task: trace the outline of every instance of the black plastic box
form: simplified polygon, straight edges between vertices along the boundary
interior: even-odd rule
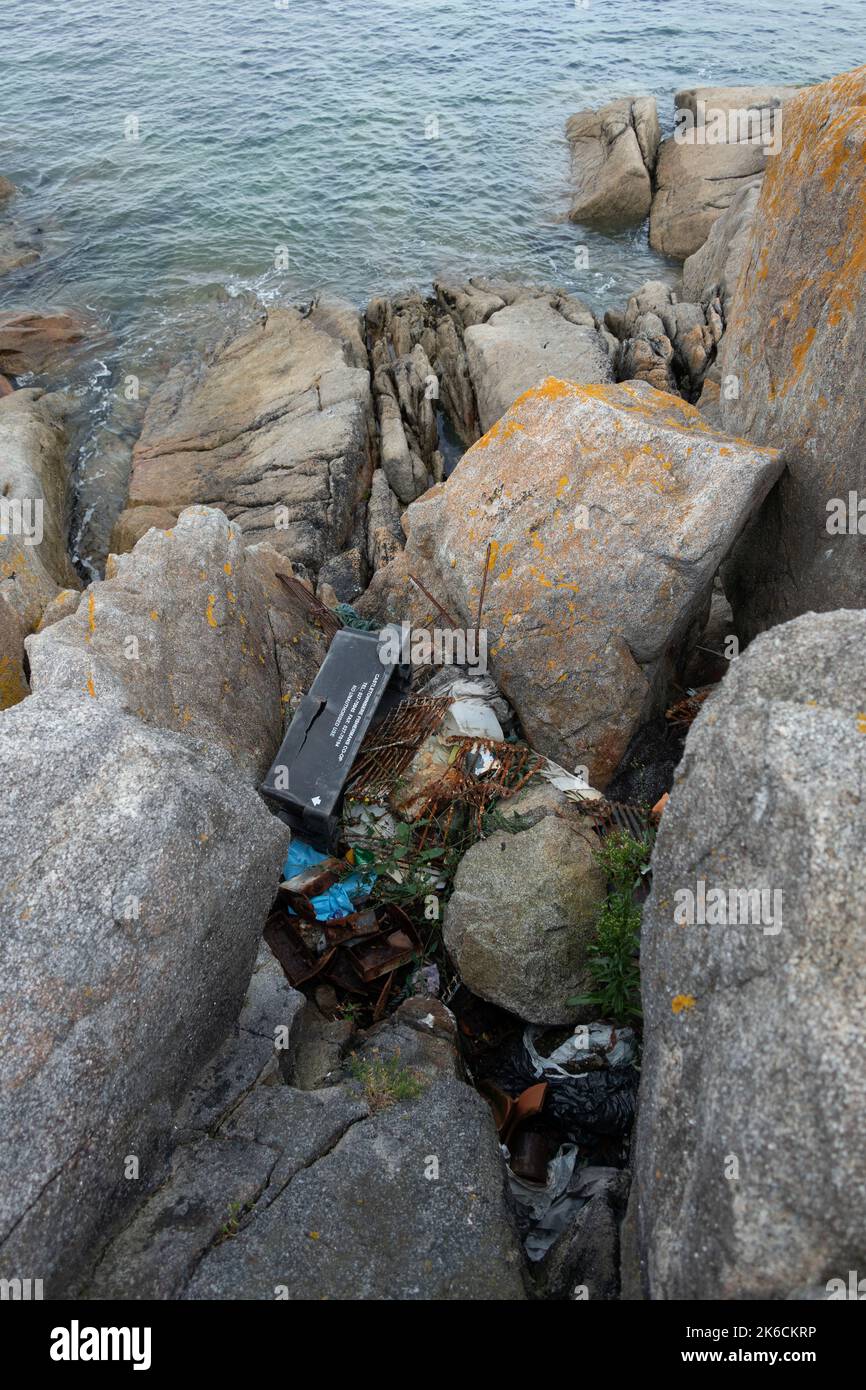
[[[260,787],[261,794],[278,803],[282,818],[305,840],[322,851],[333,853],[338,847],[341,831],[340,811],[345,784],[368,727],[408,693],[409,669],[381,662],[379,651],[379,634],[344,629],[335,634],[327,655],[308,693],[302,699],[277,756]]]

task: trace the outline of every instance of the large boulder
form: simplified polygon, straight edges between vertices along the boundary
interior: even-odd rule
[[[355,365],[356,349],[348,326],[331,311],[324,319],[292,309],[277,309],[218,353],[213,362],[176,367],[150,400],[134,456],[128,503],[178,511],[195,502],[221,507],[249,540],[268,540],[289,557],[317,570],[327,557],[351,546],[356,529],[363,535],[363,506],[372,476],[374,424],[368,371]]]
[[[476,399],[481,430],[487,431],[522,393],[552,375],[581,384],[613,381],[613,375],[608,346],[591,311],[571,300],[567,317],[551,298],[538,296],[521,300],[494,313],[485,323],[468,326],[464,334],[467,361]]]
[[[459,624],[475,626],[487,546],[490,551],[483,615],[491,673],[518,713],[531,744],[568,766],[587,766],[594,786],[606,785],[636,730],[664,701],[669,679],[705,621],[716,569],[778,475],[781,464],[774,450],[758,449],[711,429],[692,406],[643,384],[579,386],[552,379],[525,394],[463,458],[450,478],[407,509],[409,539],[390,588],[387,568],[376,576],[380,615],[388,620],[404,616],[406,574],[416,574]]]
[[[655,97],[649,96],[616,100],[597,110],[582,111],[571,117],[566,124],[566,135],[571,147],[572,205],[569,215],[570,221],[614,226],[642,222],[649,212],[652,198],[651,179],[659,146],[660,132]]]
[[[61,587],[78,588],[80,584],[67,555],[66,545],[69,523],[69,477],[66,459],[68,440],[65,424],[70,404],[65,397],[31,388],[19,390],[0,400],[0,628],[0,710],[21,700],[29,690],[25,669],[24,637],[34,630]]]
[[[725,571],[725,584],[742,637],[809,610],[866,606],[866,407],[861,384],[866,373],[866,263],[862,252],[866,235],[866,66],[800,93],[784,107],[784,145],[766,174],[746,253],[746,262],[721,350],[721,418],[725,429],[782,447],[787,470]]]
[[[537,822],[515,833],[513,829],[495,832],[471,847],[459,864],[444,919],[444,942],[464,984],[476,994],[532,1023],[550,1025],[570,1023],[585,1015],[585,1009],[568,1001],[587,993],[592,983],[588,970],[588,949],[594,940],[597,911],[606,891],[606,876],[595,860],[593,837],[586,824],[575,823],[566,813],[571,804],[559,793],[532,788],[503,805],[505,816],[529,817]]]
[[[705,243],[712,226],[742,188],[759,184],[768,165],[772,163],[784,138],[780,106],[797,89],[785,86],[703,87],[680,92],[675,96],[675,134],[661,143],[656,170],[656,185],[650,216],[650,245],[657,251],[683,261]]]
[[[655,1299],[777,1298],[866,1266],[866,1204],[862,1168],[866,1106],[864,987],[866,976],[866,861],[863,854],[863,796],[866,783],[866,611],[805,616],[759,636],[735,664],[693,725],[653,854],[653,891],[644,911],[641,954],[645,1032],[636,1168],[645,1293]],[[760,917],[753,902],[745,924],[736,925],[727,895],[766,892]],[[709,898],[711,888],[723,889],[726,906],[715,926]]]
[[[247,562],[240,528],[217,509],[194,507],[185,510],[172,530],[150,530],[131,553],[115,559],[108,579],[90,584],[74,614],[27,639],[33,690],[68,690],[135,715],[154,725],[222,744],[254,775],[266,771],[278,746],[282,727],[280,677],[262,584]]]
[[[287,831],[267,810],[228,753],[210,743],[150,727],[132,716],[81,695],[34,695],[0,717],[0,838],[4,864],[0,880],[0,1016],[3,1020],[0,1155],[4,1177],[0,1207],[0,1273],[5,1279],[40,1274],[48,1296],[63,1296],[106,1232],[147,1188],[159,1182],[170,1143],[173,1107],[238,1013],[286,846]]]

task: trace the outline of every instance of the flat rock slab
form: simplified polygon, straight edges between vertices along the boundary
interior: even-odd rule
[[[866,774],[866,612],[845,610],[800,618],[759,636],[735,663],[693,726],[655,845],[652,894],[644,910],[641,953],[645,1038],[637,1137],[639,1232],[646,1295],[654,1299],[778,1299],[865,1266],[866,1194],[862,1161],[866,1107],[864,984],[866,977],[866,860],[863,853]],[[724,914],[698,913],[699,885],[723,891]],[[731,912],[730,893],[767,895],[765,901]]]
[[[408,508],[409,539],[402,568],[419,575],[448,611],[474,627],[488,543],[490,554],[484,613],[491,673],[517,712],[532,745],[570,768],[587,767],[592,784],[603,788],[620,761],[635,730],[658,708],[678,659],[703,625],[715,571],[782,469],[776,451],[754,448],[710,428],[693,406],[641,383],[581,387],[552,379],[524,396],[463,458],[451,478]]]
[[[481,430],[486,431],[499,419],[520,395],[552,375],[578,384],[613,381],[612,365],[603,338],[595,327],[592,315],[587,313],[583,322],[575,322],[565,317],[544,297],[523,300],[499,310],[485,322],[469,326],[464,333],[466,355],[476,399]]]
[[[155,393],[147,409],[140,438],[134,452],[128,504],[157,507],[176,512],[195,502],[218,506],[236,522],[246,539],[268,540],[290,558],[317,569],[327,557],[347,547],[371,480],[373,419],[368,371],[355,365],[356,353],[349,338],[334,336],[314,320],[293,309],[270,310],[265,322],[234,340],[209,364],[177,367]]]
[[[478,1094],[455,1078],[444,1077],[427,1087],[419,1098],[401,1102],[349,1128],[329,1153],[296,1174],[275,1200],[234,1236],[207,1252],[187,1288],[188,1299],[265,1300],[521,1300],[525,1297],[522,1254],[506,1203],[502,1162],[489,1108]]]

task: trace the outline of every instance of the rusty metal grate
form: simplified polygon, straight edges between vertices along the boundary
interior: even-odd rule
[[[382,721],[367,733],[357,756],[346,794],[358,800],[375,801],[385,800],[405,771],[422,742],[438,729],[452,701],[447,697],[417,697],[408,697],[386,715]]]

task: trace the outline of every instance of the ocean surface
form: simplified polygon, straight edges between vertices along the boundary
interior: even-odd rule
[[[86,309],[106,330],[98,355],[73,382],[83,417],[93,428],[128,372],[155,382],[178,354],[254,314],[258,301],[297,300],[327,288],[356,300],[449,276],[498,273],[555,283],[583,296],[596,310],[622,303],[643,280],[676,270],[649,250],[645,228],[607,237],[569,224],[565,119],[576,110],[618,95],[653,92],[669,130],[675,91],[688,85],[763,82],[811,83],[866,61],[866,0],[737,0],[703,4],[674,0],[293,0],[5,0],[0,27],[0,171],[22,188],[15,215],[42,247],[42,259],[0,281],[0,306]],[[575,247],[588,246],[589,266],[575,268]],[[92,466],[83,430],[81,469]]]

